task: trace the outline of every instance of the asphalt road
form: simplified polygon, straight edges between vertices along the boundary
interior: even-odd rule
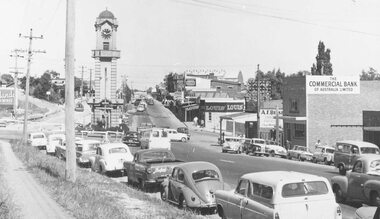
[[[218,134],[201,131],[191,131],[191,139],[188,143],[176,142],[172,142],[172,150],[177,158],[186,161],[207,161],[213,163],[218,166],[221,171],[226,184],[225,189],[235,188],[237,181],[242,174],[253,172],[277,170],[294,171],[318,175],[323,176],[329,179],[333,176],[338,174],[337,170],[332,166],[290,160],[274,157],[256,157],[243,154],[221,153],[221,147],[217,145]],[[148,107],[147,112],[140,113],[136,113],[131,117],[135,117],[133,122],[138,126],[139,122],[145,122],[149,120],[158,127],[167,127],[176,128],[184,125],[179,120],[175,118],[173,114],[160,103],[156,102]],[[341,205],[343,212],[344,219],[352,219],[357,208],[349,205]]]

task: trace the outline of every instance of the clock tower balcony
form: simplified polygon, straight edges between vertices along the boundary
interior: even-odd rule
[[[116,59],[120,58],[120,50],[92,50],[92,58],[116,58]]]

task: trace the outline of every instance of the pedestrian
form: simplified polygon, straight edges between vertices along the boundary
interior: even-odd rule
[[[197,126],[198,124],[198,117],[196,115],[193,120],[194,122],[194,126]]]
[[[316,143],[315,144],[315,148],[317,148],[321,146],[321,143],[319,139],[318,139]]]
[[[288,151],[291,147],[291,144],[289,140],[286,140],[286,148]]]
[[[205,123],[203,119],[201,119],[201,128],[204,128],[205,127]]]

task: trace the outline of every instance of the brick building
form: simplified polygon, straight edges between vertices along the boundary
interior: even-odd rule
[[[333,92],[327,93],[315,93],[308,91],[311,84],[308,82],[306,77],[293,77],[284,79],[283,98],[283,111],[284,131],[285,139],[290,141],[292,145],[307,145],[313,152],[315,143],[320,139],[322,144],[334,145],[337,140],[362,140],[371,142],[380,145],[380,81],[360,81],[357,85],[358,92],[344,93],[334,93],[333,91],[341,90],[343,85],[338,83],[339,86],[335,88],[328,88]],[[316,76],[306,76],[310,78]],[[327,76],[317,76],[320,77],[329,77]]]

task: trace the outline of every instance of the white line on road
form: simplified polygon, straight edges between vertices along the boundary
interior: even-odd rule
[[[221,162],[231,163],[235,163],[235,161],[227,160],[220,159]]]

